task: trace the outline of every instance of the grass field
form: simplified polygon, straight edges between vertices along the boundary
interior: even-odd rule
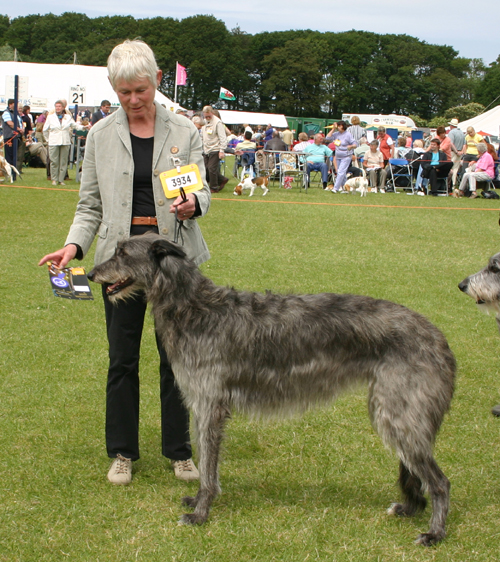
[[[41,256],[62,246],[78,199],[74,180],[63,189],[27,189],[50,186],[40,170],[28,169],[16,185],[0,184],[1,271],[0,364],[0,562],[63,561],[262,562],[343,561],[491,561],[500,559],[500,421],[491,417],[490,408],[500,401],[498,366],[499,335],[494,317],[483,315],[456,286],[466,275],[476,272],[499,247],[499,201],[412,197],[402,194],[334,195],[312,187],[307,194],[272,187],[269,195],[237,198],[232,193],[233,180],[223,192],[214,196],[209,214],[199,221],[213,256],[201,269],[217,283],[255,291],[296,292],[351,292],[392,300],[423,313],[447,335],[459,365],[455,397],[436,444],[436,459],[452,483],[448,536],[441,545],[427,550],[412,543],[419,533],[427,530],[430,509],[415,518],[399,519],[386,515],[386,508],[398,498],[398,463],[392,452],[385,450],[367,421],[365,388],[343,397],[330,407],[287,421],[255,421],[236,415],[228,425],[221,468],[222,495],[215,501],[208,523],[201,527],[179,526],[181,496],[196,491],[196,485],[177,482],[160,452],[159,390],[152,324],[148,318],[143,347],[141,374],[141,458],[135,465],[134,482],[128,487],[112,487],[105,478],[109,463],[104,447],[104,407],[107,354],[103,309],[96,285],[94,302],[65,301],[52,296],[46,268],[36,267]],[[92,267],[92,251],[83,264]]]

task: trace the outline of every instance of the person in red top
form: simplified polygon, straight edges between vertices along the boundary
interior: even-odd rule
[[[379,143],[379,149],[382,153],[384,158],[384,165],[386,166],[390,158],[393,158],[394,147],[394,143],[391,137],[386,132],[385,127],[381,126],[378,129],[377,139]]]
[[[452,142],[450,138],[446,134],[445,127],[441,126],[437,128],[436,133],[437,137],[441,140],[440,146],[440,150],[446,154],[448,160],[452,160],[452,153],[458,155],[458,152]]]

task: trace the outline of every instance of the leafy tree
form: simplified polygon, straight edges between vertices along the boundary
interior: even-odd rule
[[[484,78],[477,86],[475,100],[480,103],[488,107],[498,101],[500,97],[500,55],[496,61],[490,64],[488,69],[485,70],[484,74]]]
[[[270,112],[301,116],[313,116],[319,114],[322,102],[321,85],[322,74],[317,50],[313,43],[307,39],[298,38],[289,41],[282,47],[276,48],[263,59],[263,67],[267,72],[267,77],[262,83],[262,92],[267,96],[269,101],[264,109]]]
[[[41,20],[42,16],[38,15],[29,15],[26,16],[15,18],[10,22],[10,25],[5,32],[4,37],[7,43],[12,47],[18,50],[22,56],[23,60],[27,61],[31,60],[31,52],[33,48],[32,41],[32,35],[37,23]],[[49,62],[50,59],[46,59],[38,62]]]
[[[0,15],[0,45],[4,44],[5,40],[6,42],[5,36],[6,32],[8,29],[10,25],[10,21],[9,16],[5,15]]]
[[[13,61],[14,59],[14,49],[8,45],[3,45],[5,46],[0,47],[0,61]]]
[[[228,63],[231,59],[231,44],[230,35],[224,23],[212,16],[197,15],[183,19],[179,24],[178,35],[175,42],[176,59],[188,69],[187,78],[187,86],[178,90],[178,102],[188,107],[198,108],[204,105],[215,103],[218,99],[220,87],[223,86],[231,90],[233,86],[232,78],[228,70]],[[170,91],[173,92],[174,84],[170,85]]]
[[[465,105],[460,106],[452,107],[446,110],[443,115],[447,122],[454,118],[458,118],[459,122],[467,120],[472,118],[484,112],[485,108],[484,106],[478,103],[470,103]]]

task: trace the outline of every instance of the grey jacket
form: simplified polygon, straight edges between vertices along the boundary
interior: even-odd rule
[[[132,215],[133,183],[134,166],[128,121],[125,111],[121,107],[115,113],[100,121],[91,129],[87,138],[80,191],[80,198],[72,225],[65,244],[75,243],[81,247],[84,255],[88,252],[96,235],[98,236],[94,260],[97,265],[113,256],[118,240],[129,238]],[[173,200],[165,197],[159,177],[160,173],[174,168],[173,157],[179,158],[181,165],[197,163],[204,186],[202,190],[196,192],[202,215],[206,214],[210,205],[210,191],[207,185],[199,132],[187,118],[168,111],[155,102],[156,110],[152,179],[159,233],[172,241],[174,237],[175,218],[168,210]],[[183,221],[183,246],[188,255],[198,265],[209,259],[209,251],[196,220]]]

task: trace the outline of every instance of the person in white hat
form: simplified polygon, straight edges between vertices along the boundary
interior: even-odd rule
[[[447,124],[450,126],[450,130],[448,134],[448,137],[451,141],[459,153],[462,151],[465,141],[465,137],[463,132],[458,128],[458,119],[454,118]],[[453,186],[455,186],[457,181],[457,177],[458,171],[460,167],[461,158],[460,154],[456,154],[455,152],[452,152],[451,158],[453,163],[452,172],[452,178]]]

